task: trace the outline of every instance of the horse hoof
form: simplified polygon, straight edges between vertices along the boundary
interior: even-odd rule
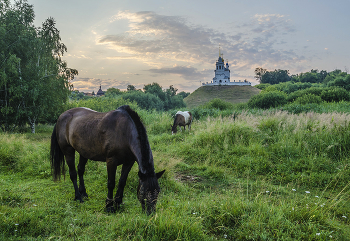
[[[113,206],[111,207],[106,207],[106,212],[109,213],[115,213],[116,211],[114,207]]]
[[[119,210],[123,208],[124,204],[125,203],[116,203],[116,209]]]
[[[83,203],[84,202],[82,198],[82,197],[78,198],[75,198],[74,201],[80,201],[80,203]]]

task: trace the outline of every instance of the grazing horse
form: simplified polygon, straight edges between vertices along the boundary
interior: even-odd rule
[[[138,163],[139,170],[138,174],[139,178],[139,185],[137,189],[137,195],[143,210],[149,214],[155,210],[157,200],[160,189],[158,180],[164,172],[155,173],[153,158],[145,128],[136,112],[132,110],[129,106],[125,105],[120,107],[116,110],[104,113],[97,112],[87,108],[74,108],[62,113],[58,119],[53,131],[51,139],[51,166],[53,173],[54,180],[60,179],[61,174],[65,174],[65,166],[64,157],[69,168],[70,179],[73,183],[75,194],[75,200],[82,202],[84,197],[88,197],[86,191],[83,177],[87,160],[106,162],[107,166],[108,180],[107,186],[108,190],[106,205],[107,212],[115,212],[115,207],[119,208],[122,203],[124,189],[127,177],[135,161]],[[113,200],[113,191],[115,187],[115,182],[116,170],[118,165],[123,165],[116,194]],[[75,150],[80,154],[77,174],[75,166]],[[78,188],[77,179],[78,173],[80,183]]]
[[[172,134],[173,134],[177,133],[177,127],[178,125],[181,131],[181,126],[184,126],[184,131],[187,124],[190,131],[191,127],[192,119],[192,115],[191,112],[187,111],[181,112],[183,111],[178,111],[175,116],[174,122],[172,126],[171,125]]]

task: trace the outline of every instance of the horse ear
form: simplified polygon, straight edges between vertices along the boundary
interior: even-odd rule
[[[164,169],[163,171],[156,173],[156,176],[158,180],[161,176],[162,176],[165,171]]]

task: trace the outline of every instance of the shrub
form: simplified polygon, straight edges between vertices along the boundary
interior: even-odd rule
[[[223,110],[232,109],[233,105],[230,103],[222,100],[218,98],[216,98],[212,100],[203,105],[204,108],[212,109],[216,109]]]
[[[291,93],[291,94],[288,95],[287,100],[289,102],[294,102],[298,97],[302,97],[306,95],[311,95],[320,96],[323,90],[324,92],[325,88],[321,87],[309,87],[311,88],[303,89],[299,90]]]
[[[345,101],[349,101],[350,99],[349,93],[344,89],[343,88],[335,87],[336,88],[332,88],[322,91],[321,96],[322,99],[328,102],[334,102]]]
[[[294,102],[295,102],[302,105],[310,103],[314,103],[318,104],[322,102],[322,98],[319,96],[312,94],[308,94],[301,96],[297,98],[296,98]]]
[[[263,90],[270,86],[272,84],[267,83],[263,83],[261,84],[256,85],[253,87],[259,88],[257,89]]]
[[[123,94],[122,98],[126,100],[133,101],[137,102],[138,106],[139,106],[144,109],[149,110],[154,110],[152,109],[159,110],[163,110],[164,106],[163,101],[158,97],[153,94],[147,93],[145,93],[141,91],[132,91],[124,94]]]
[[[257,108],[266,109],[283,105],[287,103],[286,96],[286,94],[282,92],[277,91],[274,91],[270,92],[265,92],[254,96],[249,100],[248,105],[249,108]]]
[[[292,103],[284,106],[280,109],[282,110],[290,112],[288,113],[298,114],[304,112],[304,113],[309,112],[313,112],[320,113],[322,112],[322,108],[319,104],[315,103],[309,103],[302,105],[296,101]]]

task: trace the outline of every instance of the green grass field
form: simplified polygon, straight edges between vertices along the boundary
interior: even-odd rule
[[[193,122],[191,132],[185,131],[171,136],[170,127],[172,118],[170,113],[139,111],[147,130],[154,157],[156,171],[167,170],[159,181],[162,190],[157,206],[157,212],[149,217],[142,212],[136,196],[137,180],[137,164],[130,172],[124,194],[124,205],[116,214],[105,213],[104,207],[107,191],[107,175],[105,163],[89,161],[86,168],[85,181],[89,199],[82,203],[75,202],[73,187],[68,175],[58,183],[52,181],[49,159],[50,136],[54,126],[37,126],[37,134],[0,134],[0,240],[350,240],[350,171],[349,167],[350,135],[350,123],[348,114],[331,113],[323,114],[310,113],[294,115],[279,111],[268,111],[252,114],[243,111],[236,116],[202,118]],[[117,171],[117,179],[120,174],[120,167]]]

